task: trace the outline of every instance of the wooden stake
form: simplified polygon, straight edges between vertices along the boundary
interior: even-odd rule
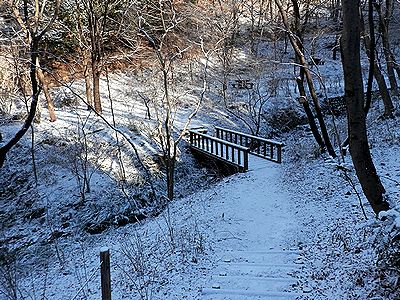
[[[101,284],[102,296],[102,300],[111,300],[111,286],[110,265],[110,253],[108,248],[104,247],[100,249],[100,253],[101,273]]]

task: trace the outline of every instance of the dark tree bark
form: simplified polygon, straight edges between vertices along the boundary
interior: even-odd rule
[[[369,148],[366,126],[366,116],[364,110],[364,97],[360,57],[360,25],[359,2],[352,0],[342,0],[343,18],[342,49],[342,61],[344,73],[345,85],[345,95],[347,110],[349,142],[350,152],[357,175],[364,193],[372,208],[376,214],[389,208],[388,204],[383,198],[385,190],[376,171]]]
[[[372,99],[372,87],[375,69],[375,33],[374,28],[373,9],[373,5],[372,0],[368,0],[368,20],[370,32],[369,44],[365,46],[369,55],[370,62],[368,78],[366,98],[366,102],[364,106],[364,110],[367,115],[371,105]],[[361,24],[361,30],[365,33],[364,23],[362,17],[362,13],[360,13],[361,19],[362,19]]]
[[[304,82],[301,78],[297,78],[296,80],[299,88],[300,97],[299,101],[303,106],[305,112],[310,126],[311,131],[316,141],[320,147],[321,153],[325,152],[325,144],[319,132],[312,112],[310,108],[309,103],[307,99],[304,86]]]
[[[36,76],[37,76],[36,62],[38,58],[38,50],[40,38],[34,37],[33,36],[30,48],[31,55],[30,60],[30,74],[32,93],[32,98],[30,108],[27,119],[25,121],[23,126],[8,143],[0,148],[0,168],[3,167],[6,157],[7,153],[18,143],[28,130],[32,124],[34,119],[38,103],[40,91],[38,81]]]

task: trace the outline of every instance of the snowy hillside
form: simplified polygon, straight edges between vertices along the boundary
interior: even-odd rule
[[[111,257],[111,299],[219,300],[293,299],[304,300],[400,300],[400,99],[392,88],[393,116],[387,115],[376,82],[372,86],[372,106],[367,117],[369,145],[376,168],[386,191],[384,196],[392,208],[376,217],[361,188],[347,146],[341,147],[348,134],[343,74],[338,43],[342,26],[339,2],[301,4],[302,17],[296,21],[294,0],[286,2],[290,24],[283,24],[277,5],[281,1],[225,1],[212,5],[207,1],[153,2],[154,6],[130,1],[112,1],[112,9],[105,8],[102,53],[99,86],[101,109],[89,101],[94,84],[89,82],[96,75],[92,41],[85,35],[92,33],[78,5],[65,0],[53,29],[44,36],[43,46],[38,51],[54,104],[57,121],[51,123],[44,93],[40,93],[40,102],[34,121],[23,137],[7,154],[4,165],[0,169],[0,300],[40,299],[65,300],[101,299],[99,252],[109,249]],[[6,145],[29,117],[30,104],[34,101],[29,73],[29,56],[32,44],[25,41],[24,28],[10,16],[19,12],[0,2],[0,147]],[[213,136],[218,126],[284,143],[281,165],[250,154],[248,172],[232,174],[209,157],[202,161],[189,146],[189,129],[196,128]],[[311,73],[316,98],[311,100],[311,85],[301,94],[299,55],[291,47],[289,36],[300,33],[306,68]],[[319,100],[327,127],[326,139],[331,140],[337,159],[327,154],[310,129],[310,123],[316,118]],[[399,7],[396,1],[390,29],[394,56],[399,56]],[[384,82],[389,86],[390,78],[384,67],[386,56],[382,36],[378,34],[376,51]],[[363,48],[361,62],[365,88],[369,69],[369,60]],[[40,18],[47,22],[53,7],[44,0]],[[33,6],[20,12],[29,13],[38,8]],[[249,153],[253,145],[246,140],[245,147]],[[17,18],[19,22],[34,22],[28,18]],[[316,131],[323,131],[319,119]],[[84,75],[91,63],[92,73]],[[171,184],[171,167],[175,173]]]
[[[24,296],[58,299],[94,299],[99,297],[99,284],[98,255],[101,247],[109,247],[111,252],[113,299],[275,299],[363,299],[377,296],[383,299],[397,299],[398,295],[394,290],[398,282],[397,273],[386,266],[375,263],[388,240],[384,223],[375,220],[362,195],[361,200],[370,220],[364,220],[355,189],[361,194],[349,158],[345,156],[345,163],[318,156],[310,133],[303,125],[279,137],[286,144],[283,164],[279,165],[259,159],[251,159],[249,172],[224,178],[216,184],[212,184],[212,173],[202,168],[194,173],[198,166],[188,153],[182,156],[189,165],[191,176],[184,177],[197,192],[192,193],[183,185],[186,196],[169,204],[166,209],[135,224],[126,225],[117,218],[127,212],[118,213],[113,209],[120,209],[124,198],[113,192],[111,179],[98,171],[94,172],[92,190],[83,204],[76,192],[77,184],[74,174],[60,163],[61,157],[48,147],[67,147],[61,139],[49,140],[49,133],[68,129],[68,120],[77,118],[66,111],[60,111],[60,121],[53,125],[44,120],[39,126],[47,129],[45,134],[40,131],[36,163],[40,166],[38,186],[34,187],[30,174],[30,164],[24,171],[20,165],[12,164],[5,169],[14,178],[3,186],[2,204],[3,231],[2,255],[17,255],[6,270],[17,279],[16,283]],[[400,133],[398,120],[379,121],[375,112],[370,119],[370,128],[372,151],[392,205],[399,205],[400,163],[398,154]],[[102,234],[89,235],[82,227],[88,221],[105,219],[108,213],[115,218]],[[9,192],[18,190],[18,206],[10,206],[12,197]],[[4,275],[2,282],[3,297],[8,290]],[[25,152],[29,149],[28,144],[19,148],[17,153]],[[349,168],[347,176],[338,166]],[[181,145],[184,153],[187,146]],[[344,126],[340,118],[339,125]]]

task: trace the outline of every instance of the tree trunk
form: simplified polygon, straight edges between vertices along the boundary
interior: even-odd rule
[[[93,104],[92,91],[91,87],[90,68],[90,58],[88,53],[84,49],[83,56],[83,73],[85,81],[85,87],[86,99],[89,106],[92,106]]]
[[[32,91],[32,99],[30,108],[28,116],[23,126],[15,135],[9,142],[0,148],[0,168],[3,167],[6,157],[7,153],[11,150],[11,148],[17,144],[29,129],[34,119],[38,103],[40,91],[38,82],[37,77],[37,68],[36,70],[38,56],[39,50],[38,52],[39,41],[36,37],[32,37],[31,46],[30,53],[31,51],[30,75]]]
[[[79,41],[79,50],[83,65],[83,74],[85,81],[85,86],[86,100],[89,107],[93,106],[92,93],[91,85],[90,70],[91,63],[90,60],[90,52],[88,49],[89,46],[87,44],[86,37],[83,30],[84,26],[82,21],[81,12],[81,8],[79,4],[78,0],[75,0],[76,11],[74,12],[76,16],[76,20],[77,30]]]
[[[54,105],[49,91],[47,82],[43,73],[40,66],[39,59],[37,59],[36,66],[37,78],[40,83],[40,84],[45,96],[48,108],[50,120],[51,122],[55,122],[57,120],[54,109]]]
[[[367,55],[369,58],[369,69],[367,85],[366,100],[364,107],[364,111],[367,116],[372,102],[372,86],[374,77],[375,67],[375,43],[376,45],[375,38],[375,30],[373,14],[373,5],[372,0],[368,0],[368,12],[369,34],[370,32],[369,43],[365,47],[367,52],[369,52],[369,55]],[[360,24],[361,30],[363,35],[366,35],[365,26],[362,11],[360,14]]]
[[[102,31],[104,28],[104,23],[100,22],[100,17],[101,17],[97,11],[96,3],[89,2],[88,12],[89,12],[88,20],[88,24],[90,33],[91,53],[92,78],[93,82],[93,99],[95,111],[100,114],[102,113],[101,99],[100,94],[100,80],[101,72],[102,50]],[[106,17],[106,12],[102,17],[105,23]]]
[[[374,70],[374,76],[377,82],[379,91],[384,105],[384,117],[388,118],[392,118],[393,117],[394,107],[392,100],[383,75],[379,67],[375,61]]]
[[[390,42],[389,38],[388,25],[391,14],[391,1],[387,1],[386,13],[384,14],[380,3],[374,3],[379,16],[379,28],[382,38],[383,50],[386,62],[388,76],[391,88],[391,90],[394,95],[398,95],[398,86],[395,73],[394,72],[394,68],[395,66],[393,58],[394,58],[390,48]]]
[[[394,67],[396,71],[398,77],[400,80],[400,66],[397,62],[393,54],[392,55],[392,60],[394,64]]]
[[[369,148],[366,126],[366,116],[364,110],[364,97],[360,57],[360,25],[359,2],[351,0],[343,0],[343,23],[342,46],[342,61],[344,73],[345,85],[345,95],[347,110],[349,142],[350,152],[357,175],[364,193],[376,214],[384,210],[388,210],[388,203],[383,200],[384,188],[374,166]]]
[[[175,158],[171,157],[165,158],[169,161],[166,162],[167,168],[167,192],[168,200],[171,201],[174,199],[174,184],[175,162]]]
[[[333,157],[337,156],[330,141],[325,122],[322,113],[318,98],[314,87],[311,73],[308,68],[308,64],[305,58],[304,54],[302,50],[301,41],[298,36],[297,39],[290,30],[290,27],[286,12],[284,10],[282,4],[279,0],[275,0],[276,5],[277,5],[281,15],[285,28],[288,32],[290,42],[297,56],[304,71],[310,94],[313,101],[314,107],[320,127],[322,136],[323,138],[329,154]],[[299,14],[299,13],[297,10],[295,13],[297,19]],[[297,3],[298,1],[292,0],[293,3]],[[300,28],[298,28],[296,33],[299,33]],[[299,20],[295,21],[299,23]]]
[[[317,126],[312,112],[310,108],[309,103],[307,99],[304,86],[304,82],[301,78],[297,78],[296,80],[299,90],[300,95],[300,99],[299,101],[303,106],[305,112],[310,126],[311,131],[316,141],[320,147],[321,153],[325,152],[325,144],[320,134]]]
[[[92,67],[93,87],[93,99],[95,111],[101,114],[102,112],[101,100],[100,93],[100,75],[101,73],[99,69],[99,62],[95,60],[92,60]]]
[[[384,117],[393,117],[394,108],[390,94],[388,89],[383,75],[376,61],[374,53],[375,51],[375,43],[373,42],[374,38],[374,32],[373,28],[374,26],[371,14],[373,12],[369,12],[369,23],[371,39],[367,34],[365,28],[364,19],[362,14],[360,14],[360,25],[363,38],[364,45],[367,56],[370,60],[373,60],[373,74],[377,82],[379,91],[384,105]],[[372,0],[369,0],[369,10],[373,9],[372,4]],[[364,110],[367,115],[369,108],[369,104],[367,104]]]

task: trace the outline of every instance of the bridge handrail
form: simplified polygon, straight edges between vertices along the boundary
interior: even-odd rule
[[[217,138],[226,140],[230,142],[238,143],[243,146],[243,137],[246,147],[249,139],[251,144],[256,143],[254,144],[258,146],[254,149],[250,149],[250,152],[253,154],[278,163],[282,163],[282,148],[284,147],[284,143],[279,142],[272,140],[259,137],[244,133],[229,129],[216,126],[216,134]],[[269,146],[269,150],[267,152],[267,145]],[[262,144],[265,148],[261,149]],[[225,132],[225,138],[223,137]],[[227,137],[229,133],[229,138]]]
[[[247,147],[237,144],[230,142],[226,140],[222,139],[199,132],[195,130],[189,130],[190,133],[194,133],[197,135],[202,136],[206,138],[232,147],[233,148],[243,150],[245,151],[250,149]]]
[[[218,138],[205,134],[195,130],[189,130],[190,138],[190,145],[198,149],[202,150],[208,154],[219,158],[227,161],[237,166],[241,167],[244,171],[248,171],[248,156],[251,148],[240,145]],[[236,149],[237,153],[236,157],[234,150]],[[228,151],[228,147],[232,149],[231,151]],[[208,141],[212,141],[209,145]],[[215,148],[213,143],[213,142],[215,143]],[[199,137],[203,140],[201,141]],[[206,142],[204,144],[204,139]],[[223,145],[225,149],[222,148]]]
[[[214,128],[218,131],[219,130],[236,134],[246,137],[269,143],[270,144],[275,144],[273,145],[284,147],[285,145],[284,143],[276,141],[271,139],[267,139],[260,137],[244,133],[230,129],[225,128],[217,126]],[[218,134],[217,132],[217,136],[218,138]]]

